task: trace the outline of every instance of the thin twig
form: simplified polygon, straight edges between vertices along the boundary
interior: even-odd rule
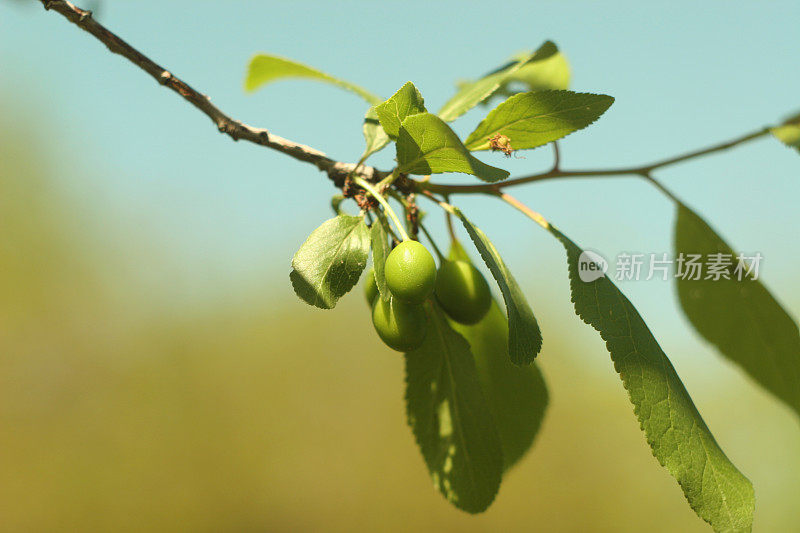
[[[708,147],[670,158],[642,167],[641,170],[648,173],[658,168],[660,168],[716,152],[725,150],[766,135],[770,133],[772,127],[765,127],[758,130],[741,136],[726,142]]]
[[[346,176],[358,170],[357,175],[372,182],[382,179],[387,174],[372,167],[362,167],[357,170],[356,165],[332,160],[320,151],[273,134],[266,129],[253,127],[232,118],[215,106],[206,95],[202,94],[134,48],[94,19],[90,11],[79,8],[65,0],[40,0],[45,8],[59,13],[80,28],[104,43],[111,52],[122,56],[154,78],[157,82],[176,93],[211,119],[219,131],[229,136],[234,140],[244,140],[276,150],[298,160],[313,164],[326,173],[340,187]]]
[[[591,170],[561,170],[556,167],[546,172],[508,180],[500,183],[492,184],[456,184],[452,185],[440,184],[430,182],[424,183],[417,182],[417,189],[425,189],[435,193],[448,194],[470,194],[481,193],[495,194],[502,189],[527,183],[558,178],[593,177],[632,176],[647,176],[654,170],[695,158],[728,149],[769,134],[770,128],[766,127],[719,144],[645,165],[607,169]]]

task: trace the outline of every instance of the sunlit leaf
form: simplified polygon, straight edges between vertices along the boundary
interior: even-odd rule
[[[473,156],[450,127],[437,116],[429,113],[421,113],[406,117],[400,128],[396,145],[399,170],[404,173],[425,175],[438,173],[457,172],[472,174],[486,182],[494,182],[507,178],[510,174],[504,170],[485,164]]]
[[[678,482],[693,510],[717,531],[746,532],[751,530],[755,501],[752,484],[733,464],[719,446],[694,404],[671,363],[632,304],[606,276],[590,282],[583,282],[578,275],[579,260],[582,250],[554,227],[549,226],[549,230],[566,248],[571,292],[576,314],[600,333],[632,402],[636,416],[655,457]]]
[[[498,491],[503,471],[503,454],[501,441],[488,403],[482,390],[468,342],[451,328],[441,310],[432,305],[429,309],[428,331],[422,347],[406,354],[406,396],[408,420],[432,478],[437,489],[455,506],[470,513],[482,512],[490,505]]]
[[[407,82],[394,95],[384,102],[374,107],[382,126],[384,130],[390,138],[396,139],[398,135],[400,127],[407,116],[425,112],[424,100],[420,93],[412,82]]]
[[[462,212],[456,209],[455,214],[459,217],[482,258],[500,288],[505,302],[508,319],[508,351],[511,362],[517,365],[530,364],[542,348],[542,335],[532,309],[520,288],[495,247],[484,233],[470,222]]]
[[[742,367],[752,378],[800,414],[800,332],[795,322],[762,284],[747,274],[747,268],[740,266],[735,252],[704,220],[686,206],[678,205],[675,227],[675,254],[701,254],[704,261],[711,254],[724,254],[720,258],[726,257],[732,262],[726,278],[704,280],[706,273],[701,273],[699,280],[690,279],[695,276],[682,276],[677,278],[677,290],[682,308],[697,331],[726,357]]]
[[[287,59],[271,55],[260,54],[253,57],[249,64],[245,81],[245,90],[253,91],[269,83],[286,78],[303,78],[315,80],[331,84],[355,93],[372,105],[380,103],[383,99],[356,85],[332,76],[309,66]]]
[[[452,121],[459,117],[490,96],[524,66],[533,64],[546,59],[558,53],[557,47],[551,41],[547,41],[534,52],[504,65],[475,81],[461,83],[457,92],[438,112],[439,117],[448,122]]]
[[[371,155],[383,149],[390,141],[390,139],[381,126],[374,106],[371,106],[366,113],[363,125],[363,135],[365,139],[366,147],[361,159],[365,160]]]
[[[571,76],[569,64],[563,53],[558,52],[543,59],[523,65],[515,72],[508,76],[498,89],[487,98],[482,101],[481,105],[486,106],[496,99],[504,100],[513,95],[525,92],[548,90],[564,90],[568,88]],[[531,55],[528,53],[515,54],[514,60],[522,60]]]
[[[509,98],[492,110],[469,136],[465,142],[468,149],[473,151],[491,149],[490,139],[499,135],[507,137],[514,150],[533,148],[549,143],[586,127],[595,121],[610,107],[614,100],[611,96],[565,91],[541,91],[516,94]]]
[[[551,90],[563,90],[569,88],[570,76],[570,70],[568,61],[562,52],[557,52],[549,56],[536,61],[526,63],[515,72],[508,77],[507,82],[516,81],[525,85],[528,91]]]
[[[327,221],[313,231],[293,257],[290,277],[295,293],[307,303],[325,309],[333,308],[339,298],[351,290],[358,280],[366,264],[370,247],[370,232],[362,216],[352,216],[343,214]]]

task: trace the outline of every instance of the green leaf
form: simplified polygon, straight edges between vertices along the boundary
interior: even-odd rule
[[[779,140],[787,146],[794,148],[800,151],[800,113],[788,119],[781,125],[775,128],[771,128],[770,132]]]
[[[508,319],[509,336],[508,341],[508,350],[511,362],[517,365],[530,364],[541,349],[542,343],[542,335],[532,309],[513,276],[505,264],[497,250],[485,234],[478,228],[472,224],[460,210],[455,209],[454,214],[460,218],[466,230],[498,285],[504,298]]]
[[[438,173],[457,172],[472,174],[484,181],[494,182],[507,178],[510,174],[504,170],[485,164],[470,154],[456,134],[444,121],[429,112],[407,116],[400,127],[396,144],[397,157],[400,173],[425,175]]]
[[[694,404],[672,365],[633,305],[606,276],[585,283],[578,276],[579,257],[583,251],[554,227],[550,225],[548,229],[566,248],[572,297],[577,315],[600,333],[633,404],[635,413],[655,457],[679,483],[692,509],[717,531],[746,532],[751,530],[755,500],[752,484],[732,463],[719,446]]]
[[[253,57],[248,67],[245,82],[245,89],[250,92],[254,91],[264,85],[283,78],[305,78],[320,81],[331,84],[355,93],[372,105],[380,103],[383,99],[356,85],[329,75],[314,68],[291,60],[271,55],[260,54]]]
[[[362,129],[366,144],[365,150],[361,158],[361,162],[365,161],[368,157],[384,148],[390,141],[390,139],[381,126],[374,105],[367,110]]]
[[[523,67],[551,57],[559,51],[551,41],[546,41],[538,50],[504,65],[475,81],[460,84],[458,91],[440,110],[438,114],[442,120],[449,122],[454,120],[468,111],[482,101],[490,96],[509,80]]]
[[[493,94],[501,85],[505,79],[505,75],[500,73],[487,76],[476,81],[462,83],[457,92],[440,110],[438,114],[443,121],[451,122],[459,117]]]
[[[470,326],[450,321],[450,326],[467,340],[474,355],[479,379],[491,407],[503,447],[504,469],[507,470],[519,461],[531,447],[541,426],[548,401],[548,394],[544,379],[537,365],[519,367],[510,363],[508,353],[508,321],[497,303],[493,301],[490,309],[486,316],[477,324]]]
[[[468,149],[473,151],[490,149],[490,139],[497,135],[504,135],[510,139],[511,147],[515,150],[533,148],[549,143],[588,126],[596,120],[610,107],[614,100],[611,96],[551,90],[545,91],[522,93],[512,96],[492,110],[469,136],[465,142]]]
[[[395,139],[397,138],[401,125],[406,117],[412,115],[426,112],[423,98],[413,83],[409,81],[400,88],[394,95],[384,102],[376,106],[375,109],[381,125],[390,138]]]
[[[504,100],[513,95],[524,92],[548,90],[566,90],[569,86],[571,74],[569,64],[565,56],[561,52],[556,53],[538,61],[531,62],[522,66],[515,72],[510,74],[497,90],[480,103],[484,106],[488,105],[495,99]],[[514,55],[514,60],[522,60],[531,55],[530,53],[523,53]]]
[[[735,271],[739,262],[731,247],[701,218],[686,206],[679,203],[675,228],[675,254],[701,254],[704,262],[712,254],[722,254],[730,260],[729,279],[703,279],[707,273],[702,273],[699,280],[677,277],[677,291],[682,308],[697,331],[726,357],[739,365],[755,380],[800,415],[800,333],[795,322],[760,282],[745,275],[747,268]]]
[[[381,298],[385,301],[389,301],[390,295],[386,282],[385,273],[385,262],[391,250],[386,232],[383,225],[383,221],[380,217],[372,224],[371,231],[371,239],[373,262],[375,279]]]
[[[296,294],[307,303],[323,309],[332,309],[339,298],[351,290],[358,280],[366,264],[370,247],[370,233],[363,217],[342,214],[325,222],[313,231],[293,257],[290,278]]]
[[[476,365],[483,390],[489,401],[503,446],[504,470],[508,470],[522,458],[532,445],[541,425],[548,402],[548,393],[542,374],[536,365],[519,367],[510,363],[508,352],[508,320],[494,299],[487,315],[475,325],[464,325],[448,319],[450,325],[467,340],[475,357]],[[471,259],[459,240],[453,239],[447,259],[472,263]]]
[[[455,506],[470,513],[481,513],[491,504],[499,488],[503,469],[502,445],[488,404],[482,390],[468,342],[451,328],[441,310],[432,305],[429,309],[428,333],[421,347],[406,354],[406,396],[408,421],[436,487]]]

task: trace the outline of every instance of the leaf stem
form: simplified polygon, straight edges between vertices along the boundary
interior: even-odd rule
[[[447,202],[437,199],[433,194],[425,190],[423,190],[418,193],[439,205],[447,214],[451,215],[454,214],[456,208],[452,205]]]
[[[651,175],[648,173],[644,175],[643,174],[643,178],[653,185],[662,193],[674,202],[680,205],[683,205],[679,198],[662,184],[661,182],[657,180]]]
[[[557,140],[552,142],[554,157],[554,161],[553,165],[552,170],[557,171],[560,169],[560,153],[558,144]]]
[[[550,225],[548,221],[538,212],[534,211],[512,196],[506,193],[501,192],[496,195],[507,203],[521,212],[545,229],[549,229]]]
[[[384,211],[392,220],[401,236],[403,241],[410,240],[410,238],[396,214],[382,194],[381,194],[368,182],[362,178],[354,176],[353,181],[366,190],[381,204],[384,209]]]

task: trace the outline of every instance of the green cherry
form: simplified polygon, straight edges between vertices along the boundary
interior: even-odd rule
[[[481,320],[489,310],[491,303],[491,293],[488,285],[482,274],[470,263],[463,261],[445,261],[440,268],[437,276],[435,291],[438,302],[448,315],[457,322],[464,324],[474,324]]]
[[[380,298],[376,299],[373,309],[372,318],[374,327],[382,341],[388,346],[394,350],[402,352],[408,352],[420,347],[425,337],[427,326],[427,315],[424,307],[420,305],[407,303],[393,297],[387,302]]]
[[[374,271],[373,267],[367,272],[367,276],[364,283],[364,293],[368,303],[371,306],[378,295],[379,291],[375,278]]]
[[[393,296],[406,302],[419,304],[425,301],[433,291],[436,283],[436,267],[434,259],[424,246],[417,241],[407,240],[395,247],[387,257],[385,265],[385,275],[388,288]]]

